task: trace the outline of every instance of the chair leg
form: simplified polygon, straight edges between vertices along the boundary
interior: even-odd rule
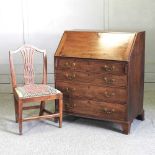
[[[62,126],[62,122],[63,112],[63,100],[61,99],[59,99],[59,114],[60,112],[59,121],[59,128],[63,127]]]
[[[22,135],[22,112],[23,108],[22,110],[23,104],[21,101],[18,101],[18,116],[19,130],[19,134]]]
[[[43,115],[45,107],[45,101],[41,101],[40,108],[39,116]]]
[[[14,95],[14,101],[15,113],[15,118],[17,124],[18,121],[18,103]]]
[[[57,104],[59,104],[59,100],[57,98],[55,101],[55,112],[56,114],[59,110],[57,109],[59,109],[59,105]],[[54,122],[57,123],[58,123],[59,119],[56,117],[55,119],[54,117]]]

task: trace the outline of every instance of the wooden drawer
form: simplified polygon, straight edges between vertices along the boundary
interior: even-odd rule
[[[56,79],[59,81],[63,81],[66,82],[64,81],[71,82],[78,82],[89,83],[93,81],[94,80],[94,76],[91,74],[87,72],[81,72],[69,71],[65,70],[67,71],[61,70],[57,70],[56,73],[57,77],[56,75]]]
[[[103,86],[120,87],[126,87],[127,85],[127,76],[125,75],[120,76],[116,75],[108,74],[96,74],[85,72],[84,72],[66,71],[58,70],[56,72],[57,77],[55,78],[59,81],[76,82],[87,83],[91,83],[91,85]]]
[[[63,70],[69,70],[67,71],[73,70],[85,72],[96,73],[105,73],[116,74],[120,75],[121,74],[125,74],[127,73],[126,68],[127,70],[126,64],[122,62],[108,61],[101,60],[87,59],[69,58],[57,58],[56,61],[56,69]]]
[[[97,73],[104,73],[108,74],[107,73],[120,75],[125,74],[128,72],[126,71],[127,67],[125,63],[121,62],[110,61],[98,60],[91,60],[89,64],[89,70],[94,72]]]
[[[80,84],[68,83],[58,82],[60,83],[56,83],[56,88],[62,91],[65,97],[74,98],[88,99],[92,100],[103,101],[111,102],[126,103],[127,98],[127,94],[126,89],[117,88],[103,87],[93,86],[89,83],[90,84]]]
[[[99,102],[87,100],[71,99],[64,99],[64,112],[66,112],[76,114],[82,115],[90,117],[94,117],[107,120],[125,120],[127,116],[126,115],[127,110],[126,105],[116,104],[103,102]]]
[[[107,74],[95,74],[93,79],[92,83],[99,86],[107,86],[114,87],[112,86],[117,87],[127,87],[127,76],[125,75],[120,75],[122,76],[117,75]]]
[[[56,69],[61,70],[75,71],[75,70],[77,71],[81,71],[86,72],[90,69],[88,67],[89,61],[87,59],[67,58],[56,58],[56,64],[55,62]]]

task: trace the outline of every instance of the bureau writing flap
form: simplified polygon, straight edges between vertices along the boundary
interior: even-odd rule
[[[60,42],[57,50],[55,54],[55,56],[71,57],[84,58],[103,59],[117,60],[122,61],[128,61],[130,53],[132,49],[136,35],[136,33],[126,32],[96,32],[76,31],[65,31]]]

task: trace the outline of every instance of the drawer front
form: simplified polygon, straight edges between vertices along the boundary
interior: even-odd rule
[[[86,72],[82,72],[68,71],[57,70],[56,73],[56,79],[59,81],[74,82],[79,82],[88,83],[92,82],[94,78],[93,75],[90,74]]]
[[[85,71],[87,72],[89,69],[89,65],[88,67],[89,61],[87,59],[83,59],[67,58],[57,58],[56,60],[55,67],[56,65],[56,69],[61,70],[67,70],[76,71],[74,70],[78,71],[82,71],[86,72]]]
[[[120,75],[125,74],[126,74],[127,70],[126,72],[126,64],[122,62],[123,63],[119,62],[106,61],[100,60],[93,60],[95,61],[91,61],[89,64],[89,67],[90,71],[93,71],[97,73],[104,73],[108,74],[107,73]]]
[[[108,120],[125,120],[127,116],[127,110],[126,105],[116,104],[103,102],[99,102],[87,100],[71,99],[64,99],[64,112],[79,114],[84,115],[90,117],[95,117]]]
[[[127,85],[127,76],[125,75],[120,76],[116,75],[106,74],[95,74],[86,72],[82,72],[68,71],[57,70],[56,73],[56,79],[59,81],[74,82],[72,83],[76,82],[87,83],[91,83],[91,85],[103,86],[118,87],[126,87]]]
[[[115,102],[122,103],[126,103],[127,98],[127,94],[126,89],[105,87],[101,87],[93,86],[90,84],[78,84],[70,83],[56,82],[56,88],[62,91],[65,97],[74,98],[78,98],[94,100],[100,101]]]
[[[126,70],[127,68],[125,63],[121,62],[107,61],[101,60],[85,59],[68,58],[57,58],[55,63],[56,69],[65,70],[73,70],[85,72],[96,73],[106,73],[122,75],[120,74],[126,74],[127,71]]]
[[[127,76],[125,75],[120,76],[116,75],[106,74],[95,74],[95,76],[93,80],[93,83],[96,85],[103,86],[107,86],[114,87],[112,86],[117,87],[127,87]]]

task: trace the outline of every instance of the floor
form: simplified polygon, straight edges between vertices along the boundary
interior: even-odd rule
[[[63,128],[58,128],[58,124],[50,121],[40,121],[24,122],[23,127],[23,135],[21,136],[18,135],[18,124],[14,120],[14,114],[13,99],[11,94],[0,94],[0,155],[61,155],[155,155],[155,84],[151,83],[147,83],[145,86],[144,101],[145,117],[145,121],[134,120],[132,124],[131,131],[130,135],[125,135],[119,132],[120,126],[115,124],[103,121],[98,121],[89,119],[85,119],[72,117],[65,117],[63,123]],[[29,112],[24,114],[24,116],[34,114],[34,111]]]

